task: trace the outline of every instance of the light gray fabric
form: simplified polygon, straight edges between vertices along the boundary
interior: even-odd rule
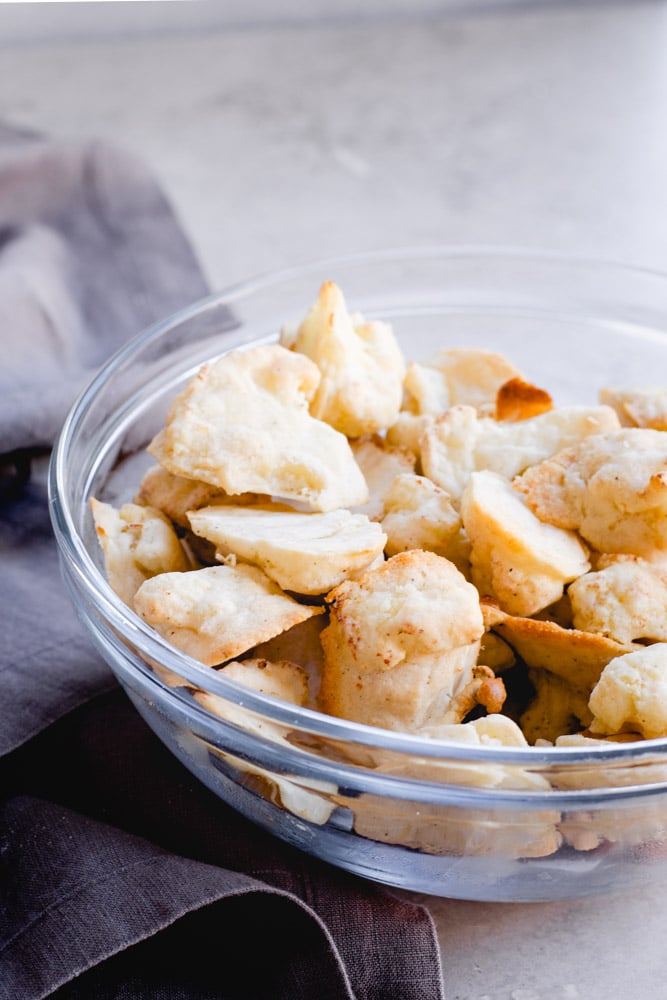
[[[207,293],[206,285],[192,251],[155,179],[136,158],[104,143],[54,143],[3,128],[0,135],[0,452],[51,444],[73,399],[94,372],[121,344],[153,322]]]
[[[0,605],[3,622],[0,643],[0,753],[7,753],[77,705],[114,684],[110,671],[95,654],[75,616],[62,583],[48,515],[45,476],[48,451],[73,400],[95,371],[116,349],[147,326],[208,292],[201,271],[171,208],[151,174],[133,156],[103,143],[56,143],[0,125],[0,492]],[[22,481],[32,462],[32,476],[24,489]],[[45,454],[35,462],[37,448]]]

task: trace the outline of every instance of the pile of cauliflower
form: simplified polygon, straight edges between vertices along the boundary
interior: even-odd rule
[[[548,392],[532,384],[503,355],[469,348],[442,349],[428,363],[406,362],[390,326],[349,312],[339,287],[327,281],[300,326],[281,331],[280,343],[236,350],[204,366],[172,404],[164,427],[147,448],[158,463],[146,473],[134,501],[118,509],[94,499],[90,501],[110,583],[119,596],[175,647],[254,689],[349,720],[417,735],[497,746],[526,746],[667,736],[667,388],[604,388],[598,404],[555,407]],[[208,709],[230,716],[223,700],[199,693]],[[528,785],[545,780],[526,771]]]

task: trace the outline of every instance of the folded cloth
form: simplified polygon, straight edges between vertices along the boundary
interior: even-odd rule
[[[152,175],[135,158],[104,143],[58,143],[0,126],[0,457],[0,485],[6,498],[0,523],[1,580],[0,599],[7,612],[0,649],[0,679],[3,694],[0,754],[9,751],[82,701],[114,684],[109,669],[92,653],[61,586],[47,509],[45,478],[36,475],[23,493],[31,462],[38,472],[35,457],[52,443],[71,403],[98,367],[134,333],[205,294],[207,287],[191,248]]]
[[[73,397],[101,362],[135,332],[207,291],[195,258],[169,206],[150,174],[133,157],[105,144],[58,144],[0,126],[0,581],[0,601],[5,611],[0,659],[0,1000],[95,998],[99,1000],[213,1000],[332,998],[429,1000],[443,996],[438,950],[431,919],[423,908],[294,850],[249,824],[195,780],[147,728],[85,638],[64,592],[49,524],[44,476],[45,454]]]
[[[0,400],[0,454],[33,445],[50,445],[74,397],[91,376],[92,372],[134,333],[205,294],[206,286],[192,251],[152,175],[136,159],[101,142],[57,144],[6,128],[0,131],[0,315],[3,391]]]

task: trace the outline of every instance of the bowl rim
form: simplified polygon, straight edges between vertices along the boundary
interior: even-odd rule
[[[641,758],[667,754],[667,738],[601,745],[533,747],[480,746],[394,731],[355,722],[291,704],[254,691],[219,674],[215,667],[208,667],[169,644],[116,595],[94,563],[78,531],[66,500],[65,480],[68,451],[79,426],[100,389],[118,369],[145,346],[157,340],[173,328],[213,308],[229,304],[289,280],[322,274],[337,267],[433,259],[509,261],[611,274],[653,279],[667,286],[667,272],[645,266],[514,245],[478,244],[436,244],[393,248],[334,256],[261,273],[212,293],[154,323],[133,336],[99,368],[71,406],[55,441],[49,465],[48,488],[51,520],[61,560],[65,561],[89,601],[124,638],[130,640],[147,658],[155,660],[190,683],[278,723],[301,726],[317,736],[427,758],[519,765],[525,767],[580,766],[587,763],[626,765],[641,762]],[[147,678],[169,691],[168,687],[145,666]]]

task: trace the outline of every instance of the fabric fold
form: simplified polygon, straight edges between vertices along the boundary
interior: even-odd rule
[[[7,126],[0,135],[0,346],[4,358],[3,391],[0,395],[0,453],[52,442],[70,405],[97,368],[132,335],[207,294],[207,286],[193,252],[156,180],[136,158],[104,142],[58,143],[20,134],[13,137]]]
[[[5,759],[2,775],[8,796],[3,820],[4,849],[0,857],[6,873],[0,881],[0,983],[19,983],[15,997],[38,1000],[41,984],[57,973],[60,983],[70,982],[89,968],[158,934],[186,914],[220,901],[220,909],[196,919],[219,921],[221,936],[236,924],[221,902],[236,895],[249,895],[245,906],[262,926],[278,911],[270,942],[253,934],[237,942],[234,953],[245,970],[242,997],[262,996],[263,982],[255,983],[256,949],[273,949],[277,935],[285,933],[275,961],[274,991],[301,979],[301,988],[275,997],[374,1000],[442,1000],[439,952],[431,918],[424,908],[302,853],[248,822],[195,780],[147,727],[121,690],[92,700]],[[312,993],[302,988],[320,969],[323,984]],[[116,962],[126,973],[132,958]],[[273,898],[290,899],[293,908]],[[311,943],[303,950],[303,933]],[[127,996],[144,1000],[143,992]]]
[[[195,979],[201,989],[205,984],[231,992],[234,982],[242,981],[249,996],[265,995],[287,1000],[295,996],[316,996],[333,1000],[354,1000],[336,945],[317,913],[292,894],[268,887],[244,874],[192,861],[53,804],[28,797],[11,799],[0,813],[3,832],[1,928],[12,928],[9,938],[0,940],[0,999],[40,1000],[90,969],[172,925],[186,915],[221,901],[246,897],[245,906],[234,906],[235,932],[229,933],[229,913],[208,913],[222,925],[210,953],[201,952]],[[191,969],[193,955],[185,950],[191,929],[187,927],[171,932],[172,946],[183,945],[182,964]],[[257,915],[269,907],[272,917],[268,941],[258,941]],[[252,959],[255,947],[265,952],[261,964]],[[310,944],[308,956],[303,955],[304,937]],[[283,953],[274,956],[279,941]]]
[[[0,711],[0,754],[6,753],[88,698],[115,685],[113,677],[84,636],[62,584],[48,514],[46,476],[48,450],[75,398],[103,362],[131,337],[158,320],[204,296],[208,290],[196,257],[171,207],[151,173],[133,155],[103,142],[55,142],[6,124],[0,126],[0,450],[0,602],[7,611],[0,653],[0,684],[3,695]]]

